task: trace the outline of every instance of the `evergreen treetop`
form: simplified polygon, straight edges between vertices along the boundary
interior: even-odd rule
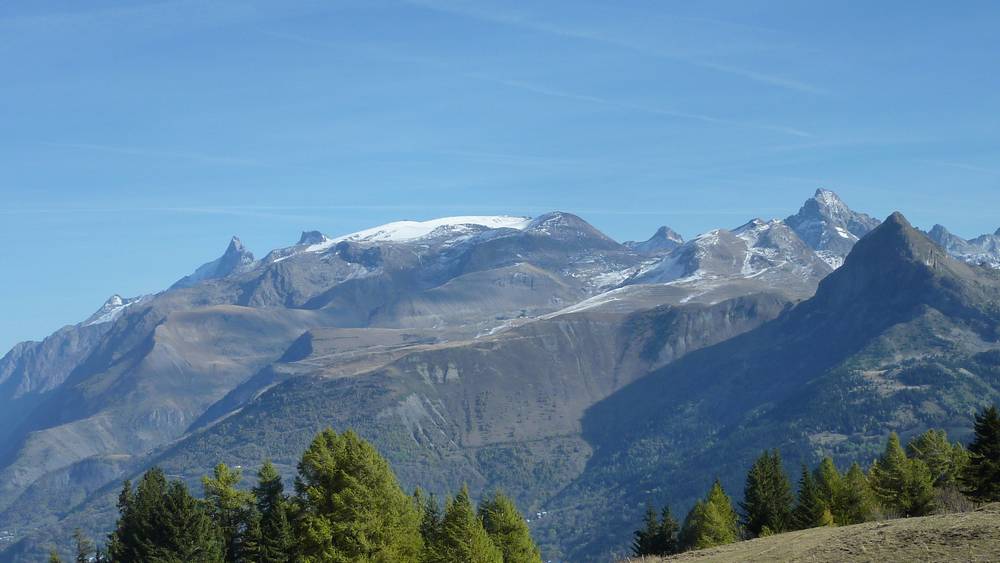
[[[296,486],[300,508],[296,529],[301,559],[307,562],[371,561],[402,562],[418,560],[421,554],[420,517],[410,498],[399,486],[395,476],[385,459],[367,442],[350,430],[340,435],[328,428],[318,435],[303,454],[299,465]]]
[[[772,452],[764,452],[755,462],[748,473],[744,493],[744,499],[740,504],[745,529],[751,536],[761,536],[766,529],[770,533],[780,533],[791,528],[793,498],[789,481],[784,470],[779,451]]]
[[[985,409],[975,417],[974,429],[975,433],[974,438],[968,449],[969,460],[961,476],[962,488],[970,498],[980,502],[991,502],[1000,501],[1000,410],[994,405]]]
[[[824,525],[824,511],[828,508],[822,498],[812,473],[803,465],[799,482],[796,505],[793,511],[792,521],[795,529],[806,529]]]
[[[463,486],[459,493],[447,502],[437,541],[428,551],[427,561],[434,563],[449,563],[461,561],[467,563],[503,563],[503,553],[493,542],[483,526],[482,520],[478,517],[470,499],[467,486]]]
[[[685,524],[682,536],[686,548],[693,549],[701,549],[735,542],[739,538],[738,521],[738,516],[733,508],[731,500],[717,478],[705,499],[698,501],[685,520]]]
[[[485,499],[479,505],[478,514],[488,535],[501,552],[505,563],[541,563],[540,551],[533,541],[527,523],[510,498],[498,491],[493,496]]]

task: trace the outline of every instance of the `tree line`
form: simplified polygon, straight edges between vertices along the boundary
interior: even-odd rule
[[[258,470],[256,486],[249,490],[240,489],[241,471],[220,463],[211,475],[202,478],[204,499],[196,499],[181,480],[168,480],[160,468],[147,470],[135,485],[126,480],[118,499],[119,518],[105,545],[99,548],[78,530],[74,533],[77,562],[152,563],[318,563],[323,562],[412,563],[541,563],[540,555],[524,519],[511,499],[497,491],[474,505],[465,486],[443,503],[418,488],[411,496],[402,489],[388,463],[372,445],[350,430],[340,434],[328,428],[316,436],[298,462],[293,494],[286,494],[281,476],[269,460]],[[53,551],[49,560],[60,561],[58,554]]]
[[[697,501],[680,525],[666,506],[658,513],[654,507],[648,505],[642,527],[634,533],[632,548],[634,556],[667,555],[790,531],[825,526],[849,525],[879,519],[929,515],[938,510],[953,510],[963,503],[1000,502],[1000,412],[994,405],[975,416],[974,437],[968,448],[950,442],[944,430],[929,430],[910,441],[904,450],[896,433],[891,433],[880,457],[872,463],[867,472],[856,462],[844,473],[840,472],[831,458],[826,457],[813,469],[803,466],[795,493],[778,450],[766,451],[754,462],[746,476],[743,499],[736,508],[717,479],[705,497]]]

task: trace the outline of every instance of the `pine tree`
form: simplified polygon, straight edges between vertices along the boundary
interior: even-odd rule
[[[121,563],[133,563],[151,561],[182,561],[196,563],[223,562],[222,534],[201,505],[192,497],[183,483],[177,481],[168,483],[162,471],[156,467],[144,473],[134,491],[129,481],[125,481],[118,503],[120,515],[116,528],[109,538],[109,555],[112,560]]]
[[[180,481],[173,481],[168,484],[163,503],[163,509],[154,520],[154,525],[163,531],[163,541],[153,548],[149,561],[206,562],[224,562],[224,547],[220,528],[215,524],[201,504],[189,492],[186,486]]]
[[[647,504],[643,522],[643,527],[633,533],[632,551],[634,556],[639,557],[645,556],[660,555],[657,548],[656,541],[660,531],[660,526],[655,508],[651,504]]]
[[[367,442],[350,430],[341,435],[328,428],[316,436],[300,460],[296,482],[297,502],[300,508],[296,524],[296,533],[301,560],[305,562],[374,561],[406,562],[419,560],[422,549],[422,539],[420,535],[420,515],[409,497],[400,487],[386,460]]]
[[[1000,410],[995,406],[991,406],[976,416],[974,425],[975,435],[973,441],[968,447],[969,461],[961,476],[961,480],[964,492],[972,499],[979,502],[991,502],[1000,501]]]
[[[826,525],[824,514],[828,509],[821,496],[813,476],[807,467],[803,464],[796,503],[792,516],[793,528],[801,530]]]
[[[657,546],[659,551],[658,555],[672,555],[680,552],[678,536],[679,530],[678,522],[673,518],[669,506],[665,506],[662,511]]]
[[[48,561],[50,563],[61,563],[62,561],[57,550],[55,548],[51,548],[49,552],[49,556]]]
[[[909,461],[900,444],[898,436],[894,431],[889,437],[883,454],[875,462],[870,469],[869,482],[878,501],[886,508],[900,512],[900,515],[905,515],[904,507],[906,502],[903,497],[909,471]]]
[[[634,532],[634,537],[632,546],[633,554],[638,557],[647,556],[661,556],[680,553],[679,525],[672,515],[669,506],[664,507],[658,521],[656,511],[652,505],[647,505],[643,528]]]
[[[904,496],[906,503],[904,512],[906,516],[924,516],[933,513],[936,505],[932,474],[923,460],[913,459],[910,463],[909,473]]]
[[[956,484],[967,460],[967,454],[960,444],[954,444],[950,443],[944,430],[938,430],[930,429],[909,442],[906,449],[909,458],[921,460],[926,464],[930,472],[934,485],[938,487],[952,486]]]
[[[440,503],[433,493],[424,496],[418,488],[415,495],[416,497],[416,502],[421,511],[421,522],[420,527],[421,535],[426,545],[431,545],[436,542],[440,534],[443,517]]]
[[[833,461],[830,457],[824,457],[813,473],[817,490],[820,497],[826,505],[830,508],[832,513],[835,509],[835,501],[839,494],[842,478]]]
[[[75,563],[89,563],[91,559],[91,554],[95,553],[95,544],[83,533],[81,529],[76,528],[73,533],[76,554],[75,559]]]
[[[457,496],[447,502],[439,536],[435,544],[430,547],[426,561],[433,563],[450,563],[454,562],[473,563],[503,563],[503,555],[500,549],[494,544],[472,506],[467,487],[463,486]]]
[[[838,524],[843,525],[859,524],[870,520],[875,512],[874,499],[866,476],[858,463],[854,463],[842,479],[838,498],[834,504],[838,508],[834,518]]]
[[[483,521],[483,526],[493,543],[500,549],[505,563],[541,563],[540,551],[533,541],[527,523],[510,498],[497,491],[492,497],[481,501],[478,510],[478,516]]]
[[[270,461],[265,461],[257,475],[257,484],[252,491],[256,504],[255,516],[251,536],[253,540],[253,561],[261,563],[286,563],[292,561],[295,541],[293,531],[288,518],[289,503],[284,494],[283,482],[279,473]]]
[[[213,520],[222,530],[225,548],[225,557],[227,561],[241,561],[249,556],[246,545],[253,518],[253,508],[254,498],[251,492],[239,490],[235,487],[241,482],[241,473],[239,469],[231,469],[221,462],[214,468],[213,477],[202,477],[202,483],[209,514]]]
[[[723,489],[720,482],[716,480],[705,499],[698,501],[685,520],[682,536],[686,548],[695,549],[701,549],[736,542],[739,536],[738,523],[738,517],[733,507],[730,499]]]
[[[766,531],[770,533],[779,533],[790,529],[793,498],[789,481],[783,467],[779,452],[776,449],[773,453],[765,452],[756,460],[747,475],[744,493],[744,501],[740,503],[745,529],[753,536],[760,536]]]
[[[930,513],[934,506],[934,497],[933,484],[929,470],[924,462],[918,459],[910,460],[901,446],[897,434],[893,432],[888,439],[885,450],[882,455],[873,465],[870,471],[869,482],[876,497],[883,507],[895,512],[900,516],[920,516]]]

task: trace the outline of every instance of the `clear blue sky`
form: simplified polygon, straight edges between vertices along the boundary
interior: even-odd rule
[[[380,1],[190,1],[138,2],[14,0],[0,4],[0,238],[4,257],[0,288],[0,353],[19,340],[36,339],[90,314],[112,293],[131,295],[158,290],[222,252],[231,234],[238,234],[257,255],[294,242],[303,229],[340,234],[391,220],[459,214],[535,214],[554,209],[576,212],[619,240],[645,238],[664,223],[689,236],[717,226],[735,226],[754,216],[785,217],[819,186],[835,189],[854,207],[881,216],[897,208],[923,228],[939,222],[968,237],[1000,228],[1000,5],[995,2],[605,1],[526,2]]]

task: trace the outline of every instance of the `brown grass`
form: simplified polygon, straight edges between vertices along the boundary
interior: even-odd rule
[[[766,562],[770,561],[824,563],[858,562],[930,562],[953,561],[983,562],[1000,561],[1000,503],[985,506],[972,512],[874,522],[851,526],[813,529],[782,534],[704,550],[690,552],[664,559],[648,558],[634,558],[626,561],[646,563],[696,561],[704,563],[725,562]]]

